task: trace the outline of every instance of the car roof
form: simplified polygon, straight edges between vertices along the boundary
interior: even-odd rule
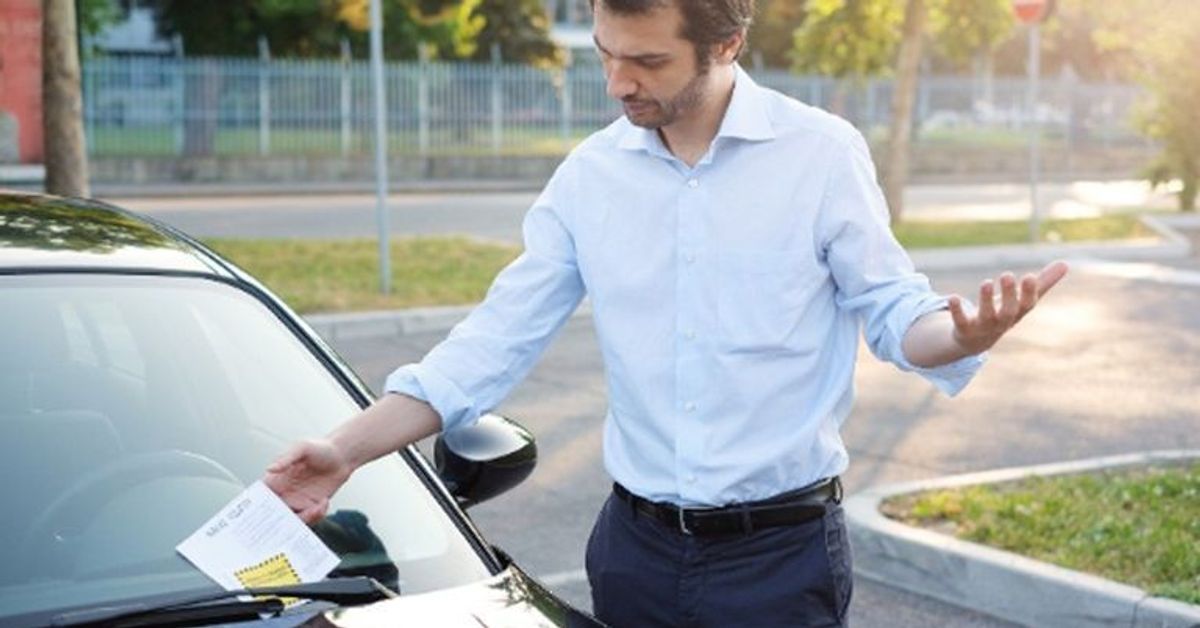
[[[231,278],[235,277],[228,267],[211,253],[181,233],[151,219],[98,201],[0,190],[0,273],[60,271],[95,271],[205,274]]]

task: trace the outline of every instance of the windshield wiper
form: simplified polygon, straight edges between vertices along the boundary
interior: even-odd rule
[[[217,622],[258,619],[264,613],[278,615],[286,608],[279,597],[287,597],[329,602],[339,605],[361,604],[396,597],[396,594],[372,578],[363,577],[339,578],[310,583],[214,592],[189,596],[162,602],[92,607],[60,614],[53,617],[49,625],[58,627],[98,625],[111,626],[194,626]],[[276,596],[263,599],[237,600],[238,596]]]

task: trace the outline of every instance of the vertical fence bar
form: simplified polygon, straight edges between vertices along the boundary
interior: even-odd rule
[[[264,156],[270,154],[270,114],[270,88],[269,84],[270,58],[269,45],[265,36],[260,36],[258,40],[259,61],[258,76],[258,125],[259,129],[258,146],[259,154]]]
[[[174,141],[175,155],[180,156],[184,154],[186,106],[186,79],[183,40],[181,35],[176,34],[173,39],[174,59],[168,66],[172,69],[172,83],[174,90],[175,104],[172,119],[174,134]]]
[[[351,82],[351,52],[349,42],[346,38],[342,38],[340,45],[341,50],[339,70],[340,86],[340,142],[341,154],[345,156],[349,155],[351,147],[351,111],[352,105]]]
[[[418,153],[423,156],[429,154],[430,134],[429,105],[429,79],[430,65],[429,61],[430,53],[426,44],[422,43],[419,47],[419,61],[417,69],[417,95]]]
[[[560,113],[560,137],[564,151],[570,147],[572,124],[571,120],[573,105],[572,100],[572,71],[573,59],[569,48],[565,53],[565,59],[561,74],[562,81],[561,88]]]
[[[491,78],[490,82],[491,94],[491,148],[493,155],[498,155],[501,151],[503,136],[503,97],[501,80],[503,69],[501,62],[501,52],[499,44],[493,44],[491,48]]]

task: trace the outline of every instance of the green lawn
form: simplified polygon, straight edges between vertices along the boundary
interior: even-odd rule
[[[406,238],[392,243],[392,293],[386,296],[379,293],[377,245],[374,240],[262,240],[212,239],[205,242],[260,279],[295,309],[303,313],[384,309],[475,303],[481,299],[497,272],[520,253],[518,247],[459,238]],[[917,222],[901,224],[895,229],[901,242],[909,248],[1015,243],[1027,242],[1027,225],[1023,222],[976,222],[970,223]],[[1131,214],[1095,218],[1047,222],[1046,229],[1058,233],[1063,241],[1135,238],[1151,235]]]
[[[459,237],[403,239],[391,244],[392,281],[390,295],[379,294],[378,243],[370,239],[329,241],[208,239],[206,243],[258,278],[292,307],[301,313],[405,308],[420,306],[468,304],[481,300],[496,273],[520,253],[516,247],[485,243]]]
[[[1029,242],[1029,225],[1027,221],[977,221],[937,222],[909,221],[892,226],[898,240],[907,248],[931,248],[1025,243]],[[1068,242],[1143,238],[1154,237],[1154,233],[1139,222],[1136,215],[1122,213],[1082,219],[1047,220],[1041,223],[1042,241]]]
[[[1015,483],[978,486],[899,497],[884,503],[883,513],[912,525],[930,527],[969,540],[1139,587],[1157,595],[1200,605],[1200,464],[1095,474],[1031,479]]]
[[[582,129],[576,129],[564,139],[557,127],[505,127],[498,151],[493,151],[490,127],[482,124],[460,131],[433,128],[429,137],[429,155],[475,156],[500,155],[545,156],[564,155],[585,136]],[[175,127],[136,127],[132,128],[100,128],[89,132],[89,151],[93,157],[156,156],[175,156],[180,154],[179,138]],[[280,156],[337,156],[341,154],[341,133],[336,127],[324,130],[273,128],[269,134],[270,154]],[[259,152],[259,131],[255,126],[224,128],[216,131],[211,150],[216,156],[257,156]],[[418,153],[419,139],[416,131],[389,132],[389,153],[395,155],[413,155]],[[350,134],[349,155],[370,156],[373,149],[373,133],[355,131]]]

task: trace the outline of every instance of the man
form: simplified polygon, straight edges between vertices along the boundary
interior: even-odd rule
[[[332,495],[360,465],[426,436],[467,424],[499,403],[524,375],[585,294],[589,295],[606,368],[610,405],[604,428],[604,464],[616,482],[588,543],[586,562],[597,617],[615,626],[843,626],[850,594],[850,563],[836,477],[848,464],[838,429],[850,410],[852,375],[860,326],[874,354],[923,375],[951,395],[967,384],[988,349],[1067,272],[1061,263],[1017,281],[1010,273],[982,285],[978,313],[957,297],[937,297],[892,237],[865,143],[854,129],[839,119],[757,86],[736,64],[751,17],[753,0],[595,0],[595,36],[611,96],[622,101],[626,116],[589,138],[567,157],[525,218],[525,253],[498,276],[485,301],[419,364],[402,367],[388,378],[385,397],[323,439],[300,444],[269,468],[266,480],[306,522],[320,519]]]

